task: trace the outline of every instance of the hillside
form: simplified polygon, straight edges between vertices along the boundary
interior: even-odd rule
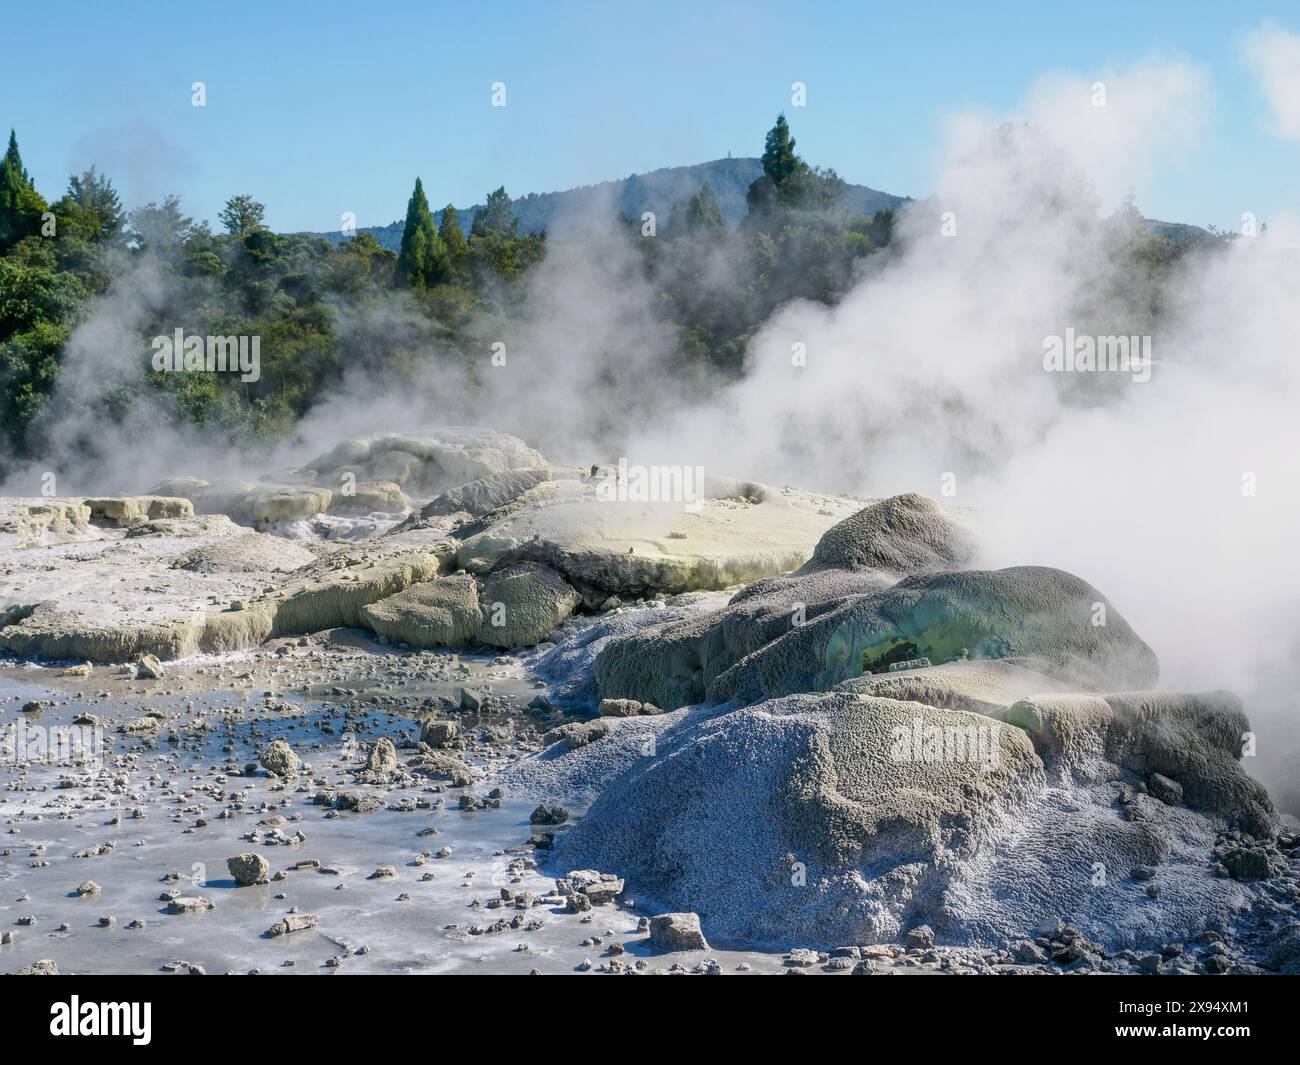
[[[723,217],[729,227],[734,228],[746,214],[746,190],[762,171],[758,157],[723,158],[697,165],[663,168],[642,174],[556,192],[530,194],[511,201],[522,231],[535,233],[544,229],[553,234],[561,234],[578,220],[609,213],[638,217],[649,210],[665,221],[673,205],[709,183],[713,185]],[[897,207],[908,199],[860,185],[845,184],[844,207],[856,213],[873,213],[878,210]],[[404,221],[400,218],[385,226],[362,228],[387,249],[398,250]],[[467,233],[482,203],[458,210],[462,227]],[[342,236],[336,231],[316,235],[337,242]]]

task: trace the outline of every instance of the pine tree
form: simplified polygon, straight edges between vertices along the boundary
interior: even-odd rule
[[[453,205],[449,204],[443,209],[439,231],[439,235],[452,261],[457,262],[463,259],[468,250],[468,244],[460,224],[457,212]]]
[[[4,159],[4,163],[9,165],[20,176],[23,183],[30,185],[32,184],[31,178],[22,163],[17,143],[15,130],[11,127],[11,132],[6,153]]]
[[[766,135],[764,152],[761,158],[764,173],[772,182],[778,191],[787,179],[801,171],[806,166],[795,152],[796,141],[791,137],[786,117],[780,113],[774,126]]]
[[[793,209],[822,209],[835,205],[842,193],[843,183],[833,171],[822,171],[811,168],[795,152],[796,142],[790,134],[788,123],[783,113],[778,116],[774,127],[766,134],[764,151],[761,158],[763,174],[750,185],[746,195],[750,216],[747,220],[767,225],[771,219],[778,217],[778,208]]]
[[[22,162],[14,131],[11,131],[8,147],[0,166],[0,252],[6,250],[18,241],[39,231],[42,215],[47,209],[46,203],[36,191]]]
[[[421,180],[417,177],[409,203],[396,268],[396,282],[414,288],[423,288],[445,280],[449,271],[447,250],[437,232]]]

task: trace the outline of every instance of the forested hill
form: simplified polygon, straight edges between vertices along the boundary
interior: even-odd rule
[[[531,233],[545,231],[562,235],[574,220],[589,219],[609,210],[638,220],[644,211],[653,211],[660,220],[666,220],[674,205],[699,191],[705,184],[712,184],[720,213],[728,228],[735,228],[747,213],[746,192],[763,173],[761,160],[753,156],[720,159],[695,165],[663,168],[642,174],[556,192],[534,193],[510,201],[521,231]],[[841,205],[852,213],[870,215],[881,209],[895,209],[909,199],[859,185],[844,183]],[[371,234],[382,247],[396,251],[400,245],[404,222],[401,218],[385,226],[363,227],[359,231]],[[482,204],[457,209],[462,228],[468,232]],[[335,242],[342,238],[339,232],[313,234]],[[440,221],[441,211],[434,215]]]

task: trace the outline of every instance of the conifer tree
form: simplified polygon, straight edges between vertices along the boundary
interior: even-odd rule
[[[439,235],[449,255],[453,262],[462,260],[469,248],[459,221],[458,214],[453,205],[449,204],[443,209],[439,231]]]
[[[36,191],[22,162],[15,133],[12,129],[7,150],[0,164],[0,253],[23,238],[39,231],[42,215],[47,209],[46,203]]]
[[[436,229],[421,180],[417,177],[409,203],[396,268],[396,282],[414,288],[423,288],[443,281],[448,273],[448,258],[446,249]]]

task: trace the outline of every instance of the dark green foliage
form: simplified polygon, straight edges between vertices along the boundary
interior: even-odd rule
[[[437,231],[420,179],[417,177],[412,195],[409,201],[401,244],[396,263],[396,279],[399,284],[419,290],[440,283],[448,277],[451,264],[447,249]]]
[[[99,173],[93,165],[80,175],[70,175],[68,188],[63,198],[54,208],[58,217],[60,234],[70,231],[88,240],[111,241],[121,234],[125,220],[119,196],[107,176]]]
[[[804,169],[805,165],[795,152],[796,142],[790,133],[786,118],[782,112],[778,117],[774,126],[766,135],[764,150],[761,159],[764,174],[778,190],[784,183]]]
[[[47,209],[47,205],[34,188],[20,157],[15,133],[11,130],[7,151],[0,165],[0,253],[26,237],[37,233],[41,225],[42,215]]]

